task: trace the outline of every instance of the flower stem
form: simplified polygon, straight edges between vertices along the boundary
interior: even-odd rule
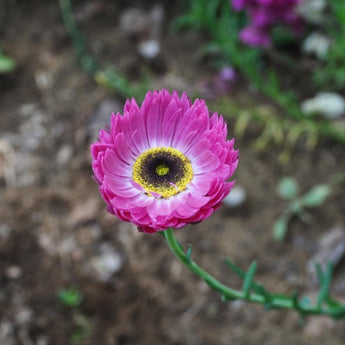
[[[325,297],[323,300],[327,303],[325,307],[319,304],[314,305],[307,299],[299,300],[296,294],[289,296],[278,294],[272,294],[267,291],[259,284],[252,281],[253,275],[256,267],[256,263],[251,266],[247,273],[243,273],[246,287],[243,291],[233,289],[223,284],[200,267],[190,258],[190,251],[186,254],[180,244],[175,238],[172,227],[162,232],[171,250],[180,261],[194,273],[207,283],[212,289],[219,292],[225,300],[244,300],[256,303],[261,304],[267,309],[295,309],[301,316],[310,315],[328,315],[337,318],[345,317],[345,305],[342,305],[328,298],[328,304]],[[239,272],[241,272],[240,268],[234,267]],[[251,290],[259,291],[254,294]]]

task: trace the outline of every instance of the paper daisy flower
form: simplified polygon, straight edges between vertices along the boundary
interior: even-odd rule
[[[99,141],[91,145],[92,165],[95,179],[99,185],[100,192],[107,205],[107,210],[122,220],[136,224],[139,230],[148,233],[162,231],[170,227],[179,229],[189,223],[196,223],[207,218],[221,206],[222,201],[229,193],[234,183],[227,181],[236,169],[238,162],[238,151],[233,148],[235,140],[227,140],[227,127],[222,117],[209,112],[204,100],[197,100],[192,104],[184,92],[180,98],[175,91],[172,95],[167,90],[148,92],[140,108],[134,99],[126,101],[123,114],[112,115],[109,129],[99,131]]]

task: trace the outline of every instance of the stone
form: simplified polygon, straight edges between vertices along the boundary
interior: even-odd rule
[[[14,324],[4,319],[3,319],[0,324],[0,344],[3,345],[13,345],[16,343],[14,335]]]
[[[69,145],[63,145],[58,152],[56,157],[56,161],[58,166],[61,167],[65,166],[70,160],[72,158],[73,152],[73,148]]]
[[[304,40],[302,47],[303,52],[315,55],[318,59],[323,60],[326,56],[332,44],[332,40],[326,35],[322,33],[316,31],[312,33]]]
[[[109,281],[114,274],[121,270],[122,266],[123,266],[124,260],[123,256],[111,245],[107,243],[103,243],[99,248],[100,254],[96,256],[91,259],[91,266],[96,273],[96,276],[98,280],[105,282]]]
[[[13,266],[8,267],[5,272],[7,278],[15,280],[20,278],[22,274],[22,271],[20,267],[18,266],[13,265]]]
[[[313,98],[305,100],[301,105],[302,112],[308,115],[319,114],[325,118],[330,119],[335,119],[341,117],[345,112],[345,99],[340,95],[335,93],[325,92],[320,92]]]
[[[345,228],[338,226],[327,231],[319,240],[317,245],[317,249],[315,253],[307,263],[307,270],[311,275],[316,282],[317,278],[317,273],[315,269],[315,264],[318,263],[324,272],[325,271],[329,262],[333,264],[333,268],[341,261],[345,254]]]
[[[0,226],[0,239],[2,240],[6,240],[9,236],[12,230],[10,226],[9,225],[5,223],[1,223]]]
[[[15,317],[15,321],[17,325],[20,325],[27,324],[31,321],[33,320],[33,314],[32,310],[27,307],[23,306],[16,312]]]
[[[225,197],[224,202],[225,205],[230,208],[236,208],[240,206],[245,202],[246,198],[246,192],[244,188],[241,186],[238,185],[234,186],[229,195]]]
[[[0,179],[3,178],[7,186],[15,186],[16,184],[16,175],[15,171],[16,157],[15,151],[13,146],[10,141],[5,138],[1,138],[3,139],[0,139]]]
[[[119,22],[120,29],[123,33],[131,37],[137,37],[144,34],[148,29],[149,23],[149,19],[147,13],[143,10],[135,7],[131,7],[122,12],[120,19],[120,24]]]
[[[327,7],[327,1],[325,0],[304,0],[299,3],[297,10],[298,14],[304,18],[305,20],[314,24],[319,24],[323,22],[325,15],[325,11]]]
[[[138,51],[140,55],[144,58],[149,60],[152,59],[156,58],[159,55],[160,51],[160,45],[158,41],[154,40],[147,40],[140,42],[138,46]]]

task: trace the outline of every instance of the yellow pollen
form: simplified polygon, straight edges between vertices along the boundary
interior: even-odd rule
[[[166,175],[169,171],[170,170],[168,166],[165,164],[161,164],[157,166],[156,171],[157,175],[162,176]]]
[[[186,189],[187,186],[193,178],[193,169],[190,161],[182,152],[170,147],[159,147],[146,150],[137,158],[133,166],[133,170],[132,177],[134,181],[143,187],[148,195],[151,196],[155,193],[159,194],[164,198],[168,198]]]

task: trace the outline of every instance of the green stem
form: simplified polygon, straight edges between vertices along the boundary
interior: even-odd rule
[[[217,291],[222,294],[223,298],[230,300],[244,300],[264,305],[268,309],[293,309],[299,312],[302,316],[307,315],[328,315],[337,318],[345,316],[345,306],[337,305],[336,307],[329,305],[326,308],[319,305],[314,306],[308,303],[301,303],[297,298],[296,293],[291,296],[286,296],[278,294],[262,294],[245,291],[240,291],[229,287],[223,284],[200,267],[192,260],[190,258],[190,254],[186,255],[182,247],[176,239],[172,227],[162,232],[171,250],[180,261],[194,273],[207,283],[212,289]],[[254,287],[255,282],[253,282],[251,287]]]

